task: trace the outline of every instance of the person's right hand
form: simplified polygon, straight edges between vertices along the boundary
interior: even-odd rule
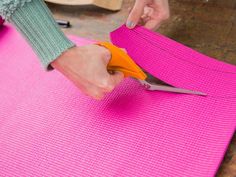
[[[86,45],[88,46],[76,47],[70,48],[55,60],[51,64],[51,66],[59,71],[75,84],[83,93],[96,99],[102,99],[106,93],[111,92],[123,79],[123,74],[119,72],[115,72],[111,74],[107,72],[107,66],[109,61],[111,57],[111,53],[106,48],[96,45]]]

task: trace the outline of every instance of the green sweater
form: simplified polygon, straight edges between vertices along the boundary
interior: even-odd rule
[[[39,0],[0,0],[0,15],[15,26],[18,31],[25,37],[36,53],[41,61],[41,62],[45,69],[51,69],[50,63],[63,53],[65,51],[75,45],[65,36],[58,26],[53,18],[51,13],[44,2],[45,1]]]

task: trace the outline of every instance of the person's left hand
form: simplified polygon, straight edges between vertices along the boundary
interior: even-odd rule
[[[138,24],[140,24],[147,28],[151,30],[156,30],[162,23],[164,21],[168,19],[170,15],[169,6],[168,0],[136,0],[135,4],[133,8],[130,13],[126,23],[126,26],[131,29],[135,27]]]

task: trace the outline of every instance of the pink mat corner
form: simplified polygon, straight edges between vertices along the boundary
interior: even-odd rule
[[[142,28],[136,28],[133,32],[123,27],[112,33],[112,41],[122,47],[126,48],[135,61],[145,69],[159,78],[175,86],[203,91],[208,93],[209,97],[204,97],[188,95],[145,91],[135,80],[127,79],[113,92],[102,101],[95,101],[83,95],[69,81],[56,71],[50,72],[43,71],[39,64],[38,59],[20,35],[11,26],[6,26],[0,33],[0,160],[0,175],[7,176],[115,176],[199,176],[214,176],[223,157],[229,142],[235,130],[236,122],[236,67],[231,65],[221,63],[194,51],[165,37],[151,33]],[[74,37],[71,39],[79,45],[90,43],[90,41]]]

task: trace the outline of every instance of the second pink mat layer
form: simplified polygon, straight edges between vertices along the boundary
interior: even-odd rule
[[[99,176],[125,176],[129,177],[138,176],[150,177],[159,176],[214,176],[224,154],[235,128],[236,106],[236,99],[228,99],[208,98],[196,96],[175,94],[160,92],[147,92],[135,81],[127,78],[114,92],[110,94],[102,101],[95,101],[81,94],[78,89],[57,71],[45,72],[40,66],[37,58],[28,45],[12,27],[7,26],[0,33],[0,118],[0,171],[2,176]],[[72,40],[79,45],[84,45],[91,42],[80,38],[73,37]],[[220,68],[232,70],[236,68],[219,63]],[[236,78],[232,77],[229,83],[235,91],[234,84]],[[171,72],[168,67],[162,67],[167,69],[161,71],[166,73]],[[160,67],[156,63],[152,63],[152,68]],[[216,89],[222,85],[220,83],[215,84]],[[203,87],[199,88],[205,91]]]
[[[117,45],[127,50],[129,55],[143,68],[153,75],[162,80],[177,87],[199,90],[206,93],[211,97],[232,98],[236,98],[236,66],[224,63],[204,55],[170,39],[157,33],[154,33],[142,27],[138,27],[133,30],[130,30],[123,26],[122,27],[111,33],[112,42]]]

